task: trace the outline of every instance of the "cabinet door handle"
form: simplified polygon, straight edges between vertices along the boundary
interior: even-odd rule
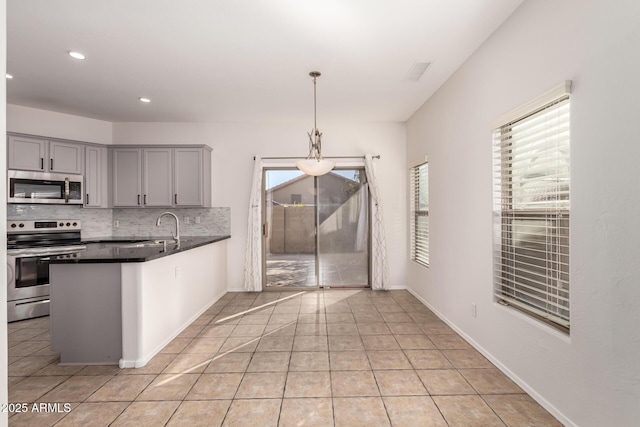
[[[177,206],[178,202],[178,195],[176,194],[174,194],[174,204],[176,204]]]
[[[85,204],[88,205],[89,203],[89,195],[87,192],[86,196],[86,200]]]
[[[54,170],[53,163],[53,158],[51,158],[50,161],[50,170]]]
[[[143,204],[146,205],[147,203],[147,195],[145,194],[143,198]]]
[[[140,205],[140,194],[138,194],[137,199],[137,204]]]
[[[44,170],[44,159],[42,158],[40,158],[41,170]]]

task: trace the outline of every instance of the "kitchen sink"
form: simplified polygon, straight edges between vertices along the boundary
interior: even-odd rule
[[[169,245],[173,245],[177,246],[179,244],[176,240],[170,239],[168,240],[151,240],[121,245],[118,246],[121,248],[136,248],[161,247],[165,247]]]

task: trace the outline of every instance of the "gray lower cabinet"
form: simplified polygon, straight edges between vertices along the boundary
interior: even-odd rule
[[[87,145],[85,148],[85,181],[84,185],[85,193],[85,197],[84,206],[94,208],[103,208],[108,207],[108,182],[107,147]]]
[[[204,146],[153,146],[129,148],[120,146],[111,148],[113,153],[113,207],[175,207],[180,206],[211,207],[211,148]]]
[[[117,263],[95,264],[50,264],[50,309],[51,335],[50,342],[51,348],[60,353],[60,362],[64,364],[118,364],[122,356],[123,344],[121,290],[121,264]]]
[[[45,138],[30,137],[18,135],[8,135],[8,169],[77,174],[83,174],[84,149],[84,145],[70,142],[44,139]]]

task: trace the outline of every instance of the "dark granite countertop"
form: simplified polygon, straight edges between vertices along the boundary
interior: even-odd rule
[[[124,237],[105,237],[82,239],[87,249],[71,254],[51,256],[50,264],[85,263],[115,263],[144,262],[160,258],[230,238],[229,234],[222,236],[185,236],[180,239],[180,245],[176,246],[171,237],[140,237],[136,236]],[[158,240],[168,240],[166,251],[163,245],[140,247],[131,247],[138,243]]]
[[[148,237],[150,236],[101,236],[103,237],[82,238],[82,244],[99,243],[130,243],[146,241],[157,239],[165,239],[169,240],[173,238],[170,236]]]

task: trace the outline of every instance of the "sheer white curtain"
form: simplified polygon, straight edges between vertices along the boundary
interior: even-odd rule
[[[390,288],[387,256],[382,203],[373,164],[372,154],[365,154],[365,170],[372,200],[371,213],[371,252],[371,259],[372,263],[371,270],[371,283],[372,289],[379,290],[386,290]]]
[[[368,186],[365,182],[360,188],[357,195],[358,201],[358,206],[359,210],[357,216],[357,223],[356,238],[355,251],[360,252],[365,251],[368,240],[368,236],[369,232],[368,227],[368,193]]]
[[[247,233],[246,256],[245,263],[244,288],[247,291],[262,291],[262,234],[261,225],[262,221],[260,208],[262,187],[262,161],[261,156],[255,156],[253,177],[249,203],[249,213]]]

